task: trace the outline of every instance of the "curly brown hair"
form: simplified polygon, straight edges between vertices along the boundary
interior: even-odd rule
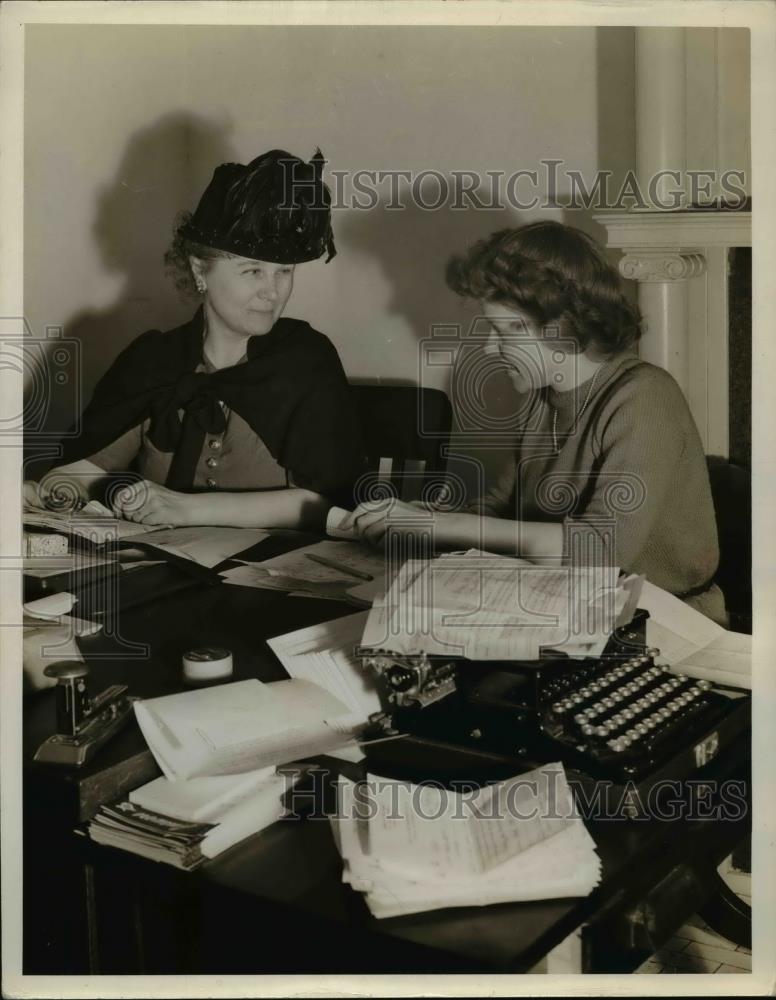
[[[617,354],[636,342],[641,334],[641,317],[638,309],[624,297],[616,270],[606,262],[596,242],[580,230],[552,221],[541,221],[517,228],[499,231],[473,245],[465,255],[451,257],[446,274],[448,286],[463,297],[495,302],[523,311],[542,326],[563,320],[582,351],[590,344],[606,354]]]
[[[183,298],[201,299],[202,295],[197,288],[189,258],[194,257],[203,261],[206,272],[212,261],[222,258],[231,258],[232,254],[193,241],[182,236],[182,230],[191,220],[192,216],[190,212],[182,212],[176,217],[172,241],[170,246],[164,255],[165,271]]]

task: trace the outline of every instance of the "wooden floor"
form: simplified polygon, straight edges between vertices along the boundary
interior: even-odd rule
[[[699,916],[692,917],[663,948],[644,963],[636,972],[643,974],[668,973],[716,973],[743,974],[751,972],[751,953],[749,949],[736,945],[712,931]],[[727,876],[727,881],[741,897],[750,903],[751,882],[748,876]]]

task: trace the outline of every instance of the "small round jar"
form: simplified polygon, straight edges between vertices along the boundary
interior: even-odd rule
[[[195,685],[225,680],[231,677],[233,672],[233,659],[230,651],[222,648],[203,647],[191,650],[183,654],[182,660],[183,672],[183,677],[186,683]]]

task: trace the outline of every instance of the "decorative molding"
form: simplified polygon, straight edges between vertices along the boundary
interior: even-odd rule
[[[635,250],[624,255],[619,263],[619,271],[625,278],[642,282],[669,282],[686,280],[704,274],[706,267],[706,260],[701,252],[681,252],[670,250]]]
[[[690,253],[712,246],[751,246],[751,211],[653,211],[633,210],[628,212],[608,212],[596,214],[593,219],[607,230],[607,246],[614,248],[639,250],[652,249],[671,249]]]

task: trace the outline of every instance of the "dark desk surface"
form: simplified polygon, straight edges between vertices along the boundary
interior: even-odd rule
[[[597,821],[589,824],[603,862],[603,881],[591,897],[438,911],[378,921],[372,918],[361,896],[342,883],[340,859],[326,820],[284,821],[241,843],[194,873],[173,873],[192,889],[209,885],[301,913],[346,935],[377,935],[382,940],[425,950],[434,971],[462,968],[521,971],[530,967],[584,922],[593,922],[641,897],[681,864],[700,872],[712,870],[747,833],[748,816],[738,821]],[[265,643],[267,638],[354,611],[351,606],[322,600],[289,597],[281,593],[223,585],[192,588],[130,609],[120,615],[120,637],[94,636],[80,643],[91,663],[97,686],[127,683],[131,693],[145,697],[180,691],[180,656],[194,645],[225,646],[234,652],[235,680],[256,677],[265,682],[284,678],[285,672]],[[53,693],[34,695],[25,709],[25,757],[28,797],[64,803],[63,788],[75,795],[79,784],[106,772],[117,762],[144,748],[134,721],[82,771],[42,767],[30,762],[36,747],[54,729]],[[746,778],[747,740],[741,741],[741,751],[717,762],[717,779],[736,773]],[[109,864],[120,852],[88,843],[89,853],[101,863]],[[283,535],[270,540],[273,551],[309,540],[301,536]],[[123,643],[148,644],[141,656],[128,655]],[[133,858],[145,870],[161,867]],[[341,972],[350,971],[345,954]]]

